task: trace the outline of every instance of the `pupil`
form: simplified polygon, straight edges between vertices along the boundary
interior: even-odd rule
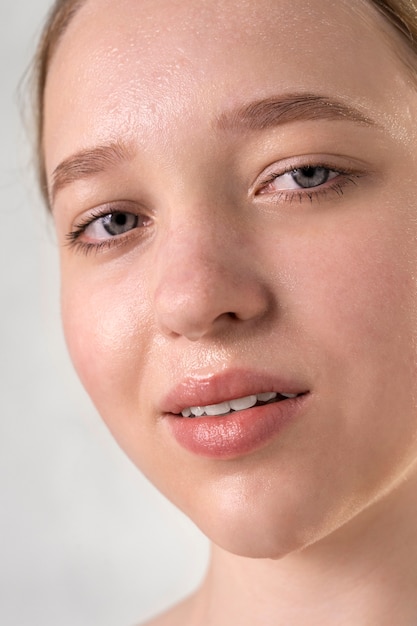
[[[127,219],[126,214],[121,213],[114,215],[114,220],[117,226],[122,226],[126,225],[126,223]]]
[[[301,172],[303,176],[305,176],[309,178],[311,178],[316,174],[317,168],[316,168],[309,166],[307,167],[301,168]]]

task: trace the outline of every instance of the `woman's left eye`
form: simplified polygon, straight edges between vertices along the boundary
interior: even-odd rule
[[[282,174],[274,174],[266,182],[259,192],[260,194],[271,193],[282,191],[311,189],[322,185],[330,181],[340,175],[340,172],[331,169],[323,166],[306,166],[293,169]]]

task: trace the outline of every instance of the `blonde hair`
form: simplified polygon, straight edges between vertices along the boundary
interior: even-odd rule
[[[34,83],[34,111],[36,126],[36,164],[41,192],[48,205],[47,180],[44,162],[43,141],[44,115],[44,97],[46,81],[51,60],[64,33],[75,15],[87,0],[56,0],[51,9],[42,32],[36,55],[32,74]],[[365,0],[377,8],[390,24],[394,26],[401,35],[409,50],[417,55],[417,7],[414,0]],[[414,67],[417,69],[417,60]]]

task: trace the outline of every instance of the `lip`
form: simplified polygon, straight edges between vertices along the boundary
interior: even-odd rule
[[[209,377],[187,378],[174,387],[162,400],[161,407],[162,417],[170,432],[180,446],[193,453],[200,456],[222,459],[229,459],[247,454],[261,447],[280,433],[285,426],[296,418],[311,395],[305,385],[298,382],[256,372],[236,370]],[[296,397],[269,404],[262,405],[220,416],[192,418],[184,418],[179,415],[185,407],[210,405],[233,399],[272,391],[294,394],[301,394]]]

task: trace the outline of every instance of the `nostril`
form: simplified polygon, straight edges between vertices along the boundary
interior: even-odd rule
[[[153,306],[156,323],[164,335],[187,337],[192,340],[197,340],[210,333],[217,335],[227,329],[229,324],[231,328],[265,315],[270,306],[270,296],[269,292],[257,275],[240,270],[241,264],[226,262],[220,254],[212,258],[198,249],[191,260],[188,252],[177,256],[173,255],[169,261],[163,258],[156,272],[153,297]]]

